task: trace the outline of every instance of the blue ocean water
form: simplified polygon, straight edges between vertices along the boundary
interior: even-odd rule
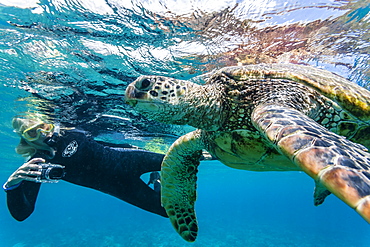
[[[81,126],[92,133],[95,138],[117,143],[128,141],[144,148],[152,139],[169,144],[178,136],[188,131],[188,128],[159,124],[142,117],[125,105],[121,97],[126,85],[142,74],[159,74],[203,83],[206,73],[224,66],[263,62],[302,63],[324,68],[339,74],[367,88],[370,76],[369,47],[370,6],[368,1],[319,1],[312,3],[301,1],[205,1],[123,1],[53,0],[30,1],[0,0],[0,161],[0,181],[5,182],[11,173],[25,161],[13,151],[19,140],[10,125],[13,116],[22,112],[37,111],[51,116],[66,125]],[[33,246],[297,246],[370,246],[370,226],[356,213],[333,195],[329,196],[322,206],[313,207],[313,194],[314,182],[302,172],[279,172],[258,173],[231,169],[216,161],[204,161],[200,166],[196,207],[200,230],[196,243],[187,243],[178,236],[167,219],[151,214],[105,194],[64,182],[42,185],[35,211],[25,222],[17,222],[10,215],[6,206],[5,191],[0,199],[0,246],[28,247]]]

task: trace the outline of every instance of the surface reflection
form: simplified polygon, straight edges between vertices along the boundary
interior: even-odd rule
[[[141,74],[159,74],[204,83],[208,72],[226,66],[262,63],[287,63],[306,64],[327,69],[343,76],[365,87],[369,87],[369,27],[370,9],[368,1],[321,1],[317,3],[302,1],[274,1],[270,0],[256,1],[180,1],[132,1],[123,4],[119,1],[63,1],[59,0],[27,1],[15,4],[11,1],[1,0],[0,33],[3,37],[0,41],[0,79],[4,85],[24,90],[43,102],[33,101],[38,109],[67,124],[79,124],[103,131],[114,129],[108,126],[115,121],[117,129],[133,129],[136,137],[152,135],[177,136],[187,131],[180,127],[159,124],[143,118],[123,103],[122,95],[127,85]],[[104,115],[114,116],[114,118],[100,117]]]

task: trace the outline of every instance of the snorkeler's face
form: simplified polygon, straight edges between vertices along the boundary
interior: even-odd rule
[[[27,129],[22,133],[22,137],[28,141],[33,141],[38,140],[41,136],[42,134],[44,138],[45,137],[49,135],[48,134],[52,133],[54,129],[54,125],[52,124],[43,123],[39,123],[35,125],[34,125]]]

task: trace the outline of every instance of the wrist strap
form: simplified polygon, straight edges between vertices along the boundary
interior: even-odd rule
[[[22,182],[23,181],[19,182],[18,184],[13,185],[9,187],[6,186],[6,183],[2,186],[4,190],[4,191],[8,191],[18,188],[16,187],[20,187],[19,186]]]

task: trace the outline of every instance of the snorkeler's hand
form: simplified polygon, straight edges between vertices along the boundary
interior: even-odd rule
[[[37,182],[37,177],[41,175],[40,168],[41,170],[41,165],[38,164],[41,163],[45,163],[45,160],[41,158],[34,158],[29,161],[25,163],[16,170],[8,179],[5,185],[8,188],[17,184],[24,180],[28,181]]]

